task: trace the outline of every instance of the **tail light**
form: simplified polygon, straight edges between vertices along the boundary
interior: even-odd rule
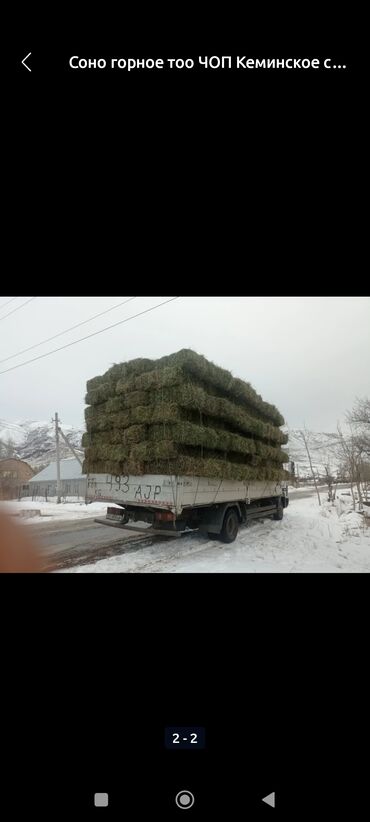
[[[155,512],[155,519],[158,521],[164,521],[168,522],[169,521],[173,521],[176,519],[176,515],[171,512]]]

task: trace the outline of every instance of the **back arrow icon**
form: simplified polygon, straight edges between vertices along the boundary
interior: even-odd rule
[[[22,63],[27,70],[31,72],[31,68],[27,65],[25,61],[26,61],[31,54],[31,53],[32,52],[28,53],[22,61]]]
[[[263,798],[262,797],[262,801],[271,806],[275,808],[275,792],[273,792]]]

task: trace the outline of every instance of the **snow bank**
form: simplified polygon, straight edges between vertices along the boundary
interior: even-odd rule
[[[73,498],[67,498],[67,501],[57,504],[56,497],[52,498],[47,502],[33,501],[30,497],[20,500],[4,501],[0,502],[0,509],[15,516],[25,510],[37,509],[41,511],[41,516],[22,517],[22,522],[32,524],[39,524],[43,522],[54,521],[63,521],[87,518],[91,518],[98,515],[105,516],[107,508],[107,502],[96,502],[86,505],[84,501]],[[111,507],[116,507],[120,510],[119,506],[112,505]]]

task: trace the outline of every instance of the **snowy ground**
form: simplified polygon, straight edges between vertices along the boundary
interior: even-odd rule
[[[294,486],[289,485],[288,488],[289,495],[292,493],[299,491],[312,491],[313,487],[313,484],[308,484],[304,485]]]
[[[306,489],[290,489],[290,504],[281,523],[269,519],[256,521],[242,528],[235,543],[226,545],[217,540],[207,540],[195,534],[175,541],[164,541],[128,554],[124,554],[91,564],[76,567],[64,572],[85,573],[115,572],[130,573],[212,573],[243,572],[254,573],[275,572],[325,572],[370,572],[370,519],[352,511],[351,497],[346,489],[341,490],[334,506],[326,502],[326,493],[322,494],[322,507],[318,506],[315,492],[308,486],[312,494],[307,498],[295,498],[295,493]],[[97,515],[105,515],[107,506],[105,502],[87,505],[81,500],[70,498],[58,506],[56,499],[45,502],[25,498],[20,501],[1,502],[1,509],[14,514],[31,509],[41,510],[41,516],[21,519],[31,525],[91,518]]]
[[[282,522],[277,522],[270,519],[256,521],[241,529],[237,540],[229,546],[214,540],[209,541],[195,534],[175,541],[167,541],[143,548],[136,552],[99,561],[94,564],[76,567],[63,573],[116,573],[227,573],[232,572],[269,573],[357,573],[370,572],[370,519],[351,510],[351,498],[342,492],[333,506],[324,499],[320,508],[315,495],[302,499],[292,499]]]
[[[0,503],[1,510],[10,514],[18,515],[30,510],[40,510],[41,516],[34,516],[29,518],[22,516],[22,522],[31,524],[39,524],[44,522],[77,520],[106,514],[107,506],[107,502],[97,502],[86,505],[84,501],[72,497],[57,505],[56,497],[51,499],[47,502],[43,501],[32,500],[32,498],[24,498],[20,500],[4,501]]]

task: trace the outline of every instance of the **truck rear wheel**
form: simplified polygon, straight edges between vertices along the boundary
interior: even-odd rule
[[[284,509],[283,506],[282,501],[280,500],[277,506],[277,508],[276,512],[273,516],[273,519],[276,520],[282,520],[283,518]]]
[[[232,508],[226,511],[220,536],[221,540],[226,543],[230,543],[234,541],[238,533],[239,527],[239,521],[238,516],[236,510]]]

